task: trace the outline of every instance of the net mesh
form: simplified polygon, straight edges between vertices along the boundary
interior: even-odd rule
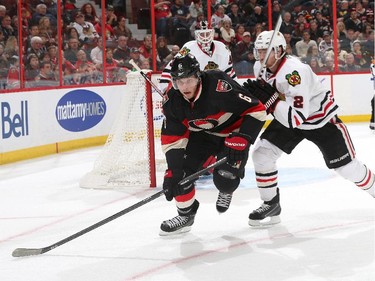
[[[80,182],[80,186],[86,188],[107,188],[119,186],[150,186],[151,177],[150,164],[150,158],[155,159],[158,172],[164,169],[164,157],[161,152],[160,143],[160,131],[162,119],[159,115],[154,121],[154,136],[155,154],[149,154],[150,139],[148,132],[149,125],[147,119],[146,82],[144,78],[137,72],[127,74],[127,85],[117,117],[111,129],[107,140],[98,158],[95,162],[93,170],[82,178]],[[153,107],[160,108],[159,104],[162,101],[153,101]]]

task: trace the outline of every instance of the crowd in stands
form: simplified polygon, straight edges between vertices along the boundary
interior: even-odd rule
[[[128,27],[124,7],[114,7],[116,0],[108,1],[105,10],[106,19],[102,20],[102,12],[96,10],[95,5],[99,1],[89,1],[80,7],[75,7],[75,0],[64,0],[61,10],[61,22],[62,28],[58,28],[58,10],[55,0],[32,0],[22,4],[20,21],[18,17],[18,7],[16,1],[5,1],[5,5],[0,5],[0,89],[19,88],[22,80],[24,88],[60,86],[60,76],[63,85],[75,85],[97,83],[125,82],[127,72],[132,70],[133,66],[128,62],[132,59],[143,69],[157,68],[160,72],[187,41],[194,40],[194,31],[200,21],[207,20],[207,1],[197,0],[155,0],[156,54],[156,66],[152,66],[152,35],[146,35],[143,41],[136,40]],[[352,72],[367,71],[374,55],[374,0],[337,0],[337,24],[338,52],[334,54],[333,31],[332,1],[324,0],[306,0],[295,6],[289,11],[283,12],[283,21],[281,30],[287,42],[287,53],[298,57],[313,68],[317,73],[339,71]],[[238,76],[253,75],[253,65],[255,61],[253,53],[253,44],[258,34],[264,30],[268,30],[268,9],[266,0],[210,0],[212,16],[209,21],[215,32],[215,39],[223,42],[231,50],[235,69]],[[272,21],[274,25],[280,13],[288,1],[284,0],[274,0],[272,4]],[[334,64],[337,57],[338,69]],[[102,27],[105,22],[105,35]]]
[[[336,70],[330,63],[335,61],[333,38],[334,40],[333,28],[332,1],[324,0],[310,0],[306,1],[300,1],[289,11],[283,12],[283,21],[281,30],[287,41],[287,54],[297,56],[304,62],[310,65],[317,72],[332,72]],[[258,34],[263,31],[268,29],[268,1],[250,0],[210,0],[212,15],[210,21],[211,27],[215,29],[215,39],[223,42],[232,52],[234,65],[237,75],[253,75],[253,65],[255,61],[253,54],[253,44]],[[368,71],[371,61],[374,56],[374,1],[368,0],[338,0],[337,5],[337,19],[339,51],[337,55],[338,61],[338,71],[352,72],[363,71]],[[201,0],[184,1],[180,0],[170,1],[156,0],[155,10],[157,35],[165,37],[168,41],[181,47],[187,40],[194,40],[194,32],[197,21],[203,20],[207,12],[206,2]],[[288,1],[278,0],[272,2],[272,23],[276,23],[279,15]]]

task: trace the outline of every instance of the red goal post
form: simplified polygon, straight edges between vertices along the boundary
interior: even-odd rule
[[[127,74],[127,82],[120,107],[109,134],[106,142],[100,154],[96,160],[93,169],[80,180],[80,187],[98,189],[134,186],[143,186],[156,187],[157,183],[156,174],[165,170],[165,158],[161,151],[160,132],[163,116],[161,111],[162,103],[160,95],[153,90],[151,86],[138,71]],[[151,72],[147,72],[148,77],[152,79]]]

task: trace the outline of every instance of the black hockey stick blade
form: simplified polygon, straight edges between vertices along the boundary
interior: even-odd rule
[[[22,257],[35,255],[39,255],[49,251],[66,243],[81,236],[82,235],[95,229],[115,219],[148,203],[149,202],[154,200],[164,194],[164,190],[162,190],[152,195],[121,211],[94,224],[68,237],[46,247],[40,248],[18,248],[13,251],[12,254],[13,257]]]
[[[16,248],[12,253],[12,257],[24,257],[28,256],[39,255],[49,251],[66,243],[83,235],[117,218],[138,208],[158,198],[166,191],[162,190],[154,194],[121,211],[94,224],[74,234],[46,247],[40,248]],[[181,185],[190,182],[198,178],[206,172],[216,167],[225,163],[228,158],[225,157],[197,172],[185,178],[178,183]]]

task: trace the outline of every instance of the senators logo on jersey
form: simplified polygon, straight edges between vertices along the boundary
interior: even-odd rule
[[[218,82],[216,87],[216,91],[219,92],[228,92],[232,90],[232,86],[226,81],[221,79],[218,79]]]
[[[213,128],[218,125],[218,121],[213,119],[195,119],[197,120],[193,120],[189,121],[189,126],[193,131],[202,130],[209,130]]]
[[[298,72],[298,71],[295,70],[291,73],[293,74],[287,74],[285,77],[289,84],[294,87],[295,86],[301,84],[301,77]]]

